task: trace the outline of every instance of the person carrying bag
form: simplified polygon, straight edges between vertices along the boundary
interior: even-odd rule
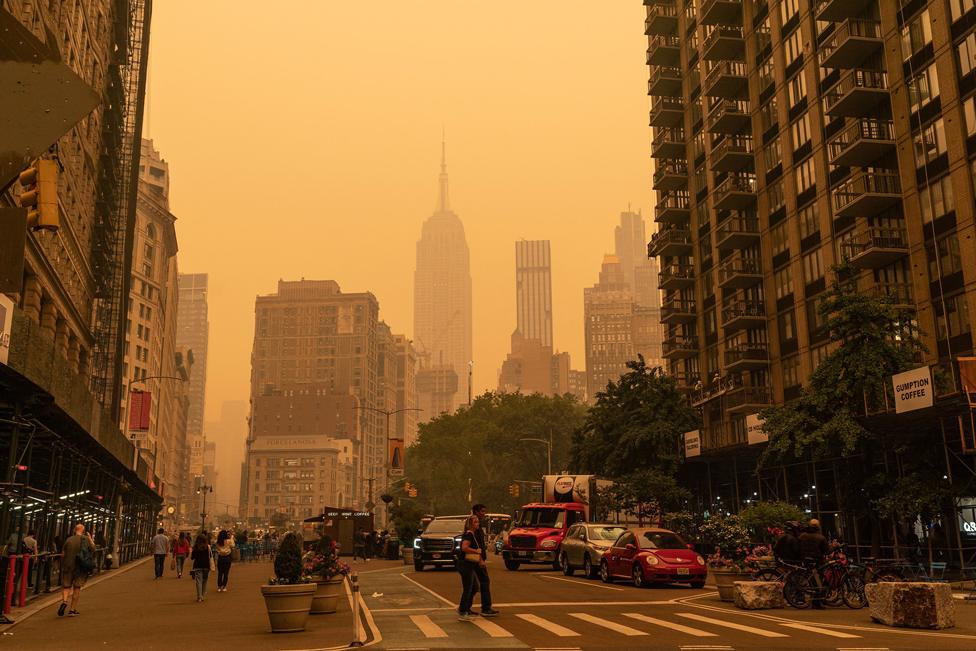
[[[460,549],[459,570],[462,581],[462,594],[458,610],[459,616],[459,621],[470,621],[478,616],[471,611],[474,595],[476,578],[481,591],[481,616],[489,617],[497,616],[499,612],[491,608],[490,583],[483,551],[480,547],[476,533],[481,524],[477,516],[471,515],[466,521]]]

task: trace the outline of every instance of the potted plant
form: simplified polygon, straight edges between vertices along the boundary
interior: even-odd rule
[[[733,601],[735,581],[746,580],[751,577],[746,559],[749,554],[749,539],[747,530],[740,524],[736,515],[712,518],[702,524],[699,530],[703,540],[712,545],[716,551],[708,557],[706,562],[718,589],[720,599],[724,601]]]
[[[316,587],[315,583],[309,583],[303,575],[302,554],[302,541],[298,534],[291,532],[285,536],[280,545],[274,563],[275,577],[269,580],[269,584],[261,587],[265,601],[272,632],[292,632],[304,630]]]
[[[310,614],[324,614],[336,612],[341,594],[341,588],[344,578],[348,574],[350,569],[348,565],[339,561],[337,550],[337,544],[328,536],[323,535],[316,543],[314,547],[303,556],[303,572],[306,578],[316,584],[316,589],[310,610]]]

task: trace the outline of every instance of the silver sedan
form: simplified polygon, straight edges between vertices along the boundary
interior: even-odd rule
[[[609,549],[626,527],[607,523],[579,523],[571,526],[561,544],[559,560],[564,574],[571,577],[577,569],[582,569],[584,574],[588,578],[595,578],[598,574],[601,559],[604,552]]]

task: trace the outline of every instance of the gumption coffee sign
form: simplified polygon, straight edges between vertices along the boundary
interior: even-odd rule
[[[898,414],[933,406],[933,390],[929,366],[924,366],[916,369],[892,376],[896,410]]]

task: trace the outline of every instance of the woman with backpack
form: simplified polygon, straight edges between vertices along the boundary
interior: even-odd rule
[[[213,561],[211,553],[210,545],[206,536],[201,533],[196,537],[191,553],[192,566],[191,571],[195,583],[198,603],[204,601],[206,594],[207,584]]]
[[[95,563],[94,556],[95,546],[90,534],[86,534],[84,525],[79,523],[74,527],[74,534],[65,541],[62,550],[61,571],[62,601],[58,609],[58,617],[63,616],[70,603],[70,609],[67,616],[73,617],[80,614],[77,609],[80,598],[81,589],[90,573],[95,570]]]

